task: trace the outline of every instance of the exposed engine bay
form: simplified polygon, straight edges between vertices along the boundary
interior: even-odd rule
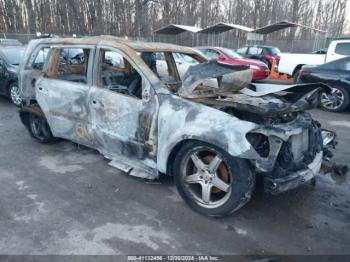
[[[323,130],[318,122],[312,119],[311,115],[304,111],[314,108],[318,105],[319,91],[331,92],[330,87],[322,83],[298,85],[278,85],[251,83],[251,71],[240,66],[236,68],[238,72],[232,72],[232,66],[223,65],[212,62],[191,67],[188,71],[179,95],[222,111],[242,120],[252,122],[261,126],[247,134],[246,138],[262,159],[252,160],[257,172],[263,174],[265,182],[265,190],[270,193],[275,194],[298,186],[311,178],[307,171],[316,174],[320,168],[324,154],[329,156],[329,145],[335,146],[335,133],[327,130]],[[213,80],[215,76],[219,85],[210,87],[202,85],[204,78]]]

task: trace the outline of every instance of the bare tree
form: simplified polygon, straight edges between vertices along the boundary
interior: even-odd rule
[[[220,0],[98,0],[0,0],[0,32],[33,32],[37,31],[60,34],[112,34],[121,36],[126,35],[138,37],[149,37],[154,29],[172,23],[178,23],[199,26],[203,28],[218,22],[231,22],[255,28],[278,21],[287,20],[327,30],[329,35],[340,35],[345,32],[347,0]],[[277,33],[280,38],[295,38],[303,34],[293,29],[289,33],[285,31]]]

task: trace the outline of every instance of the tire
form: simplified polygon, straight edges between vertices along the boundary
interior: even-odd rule
[[[226,216],[232,213],[240,208],[249,201],[252,193],[255,187],[255,176],[252,172],[248,163],[246,160],[233,157],[218,147],[198,141],[189,141],[182,146],[174,160],[174,178],[177,189],[183,200],[195,211],[203,215],[219,217]],[[198,170],[206,170],[204,172]]]
[[[49,126],[45,118],[41,116],[31,113],[29,113],[28,125],[28,129],[31,136],[36,140],[41,143],[47,143],[51,142],[55,139],[54,138],[51,131]]]
[[[10,99],[12,103],[18,107],[20,107],[22,105],[22,101],[23,101],[21,96],[19,87],[17,82],[13,82],[9,85],[8,94]]]
[[[331,112],[340,112],[345,110],[349,105],[349,93],[342,87],[332,87],[332,95],[327,94],[323,92],[320,95],[320,108],[323,110]]]
[[[301,69],[298,69],[294,72],[293,77],[293,83],[295,83],[295,85],[298,81],[299,75]]]

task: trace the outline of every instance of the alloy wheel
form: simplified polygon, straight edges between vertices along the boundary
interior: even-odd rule
[[[11,100],[16,106],[20,106],[22,103],[22,99],[18,85],[12,85],[10,89],[10,96]]]
[[[197,203],[199,205],[208,208],[216,208],[224,204],[230,196],[232,192],[231,177],[228,169],[222,158],[219,154],[212,152],[196,150],[189,155],[185,160],[183,175],[184,175],[183,179],[187,189]]]
[[[345,100],[345,97],[342,91],[336,88],[332,88],[331,92],[330,94],[324,93],[321,94],[321,101],[320,101],[323,107],[330,110],[336,110],[342,106]]]

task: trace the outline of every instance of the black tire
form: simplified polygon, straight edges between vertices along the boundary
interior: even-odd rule
[[[298,69],[294,72],[293,77],[293,82],[296,84],[298,82],[299,74],[301,69]]]
[[[8,92],[8,96],[9,96],[11,102],[18,107],[20,107],[22,105],[22,101],[23,101],[20,95],[20,92],[19,87],[17,82],[12,82],[9,86]]]
[[[54,138],[45,117],[40,116],[32,113],[29,113],[28,118],[28,129],[31,136],[36,140],[41,143],[48,143],[54,140]]]
[[[320,103],[319,105],[322,110],[332,112],[339,112],[343,111],[347,108],[348,108],[350,100],[349,95],[349,93],[342,87],[340,87],[336,86],[338,87],[332,87],[332,92],[337,91],[335,92],[340,92],[343,97],[343,99],[339,106],[332,108],[330,106],[326,106],[326,104],[322,103],[322,96],[327,95],[323,92],[321,92],[320,97]]]
[[[203,215],[219,217],[226,216],[232,213],[240,208],[250,200],[253,191],[255,187],[255,176],[252,172],[248,162],[244,159],[236,158],[231,156],[223,150],[215,146],[199,141],[190,141],[185,143],[179,151],[174,161],[174,178],[177,189],[180,195],[187,204],[195,211]],[[192,174],[194,169],[198,171],[191,157],[194,153],[205,162],[209,158],[215,160],[217,155],[222,160],[216,169],[215,175],[225,182],[229,187],[226,192],[214,186],[214,180],[206,181],[207,177],[204,178],[198,175],[198,178],[202,178],[203,182],[185,182],[185,177],[189,178],[188,173]],[[203,193],[204,187],[208,187],[208,183],[210,184],[209,193],[209,203],[205,204]],[[198,195],[195,194],[195,190],[200,191]],[[214,196],[216,201],[210,202]],[[210,168],[209,161],[206,166]],[[192,160],[192,167],[189,167],[191,162]],[[222,177],[225,173],[226,179]]]

